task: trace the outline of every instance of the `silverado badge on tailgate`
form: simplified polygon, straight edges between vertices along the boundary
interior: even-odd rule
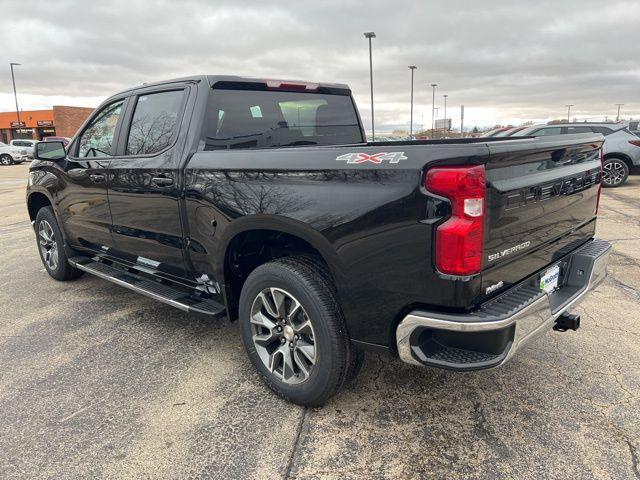
[[[403,160],[407,159],[403,152],[382,152],[370,155],[362,152],[358,152],[356,153],[349,153],[341,155],[336,158],[337,161],[346,161],[347,164],[361,164],[366,162],[370,162],[376,164],[380,164],[387,160],[391,164],[396,164]]]

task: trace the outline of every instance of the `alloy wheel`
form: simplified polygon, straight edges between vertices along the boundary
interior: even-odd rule
[[[317,361],[315,338],[312,322],[299,301],[291,294],[283,289],[275,288],[266,288],[257,295],[252,304],[250,321],[252,329],[252,337],[255,349],[264,365],[269,371],[286,384],[299,384],[308,379]]]
[[[604,179],[604,183],[608,185],[617,185],[624,181],[626,174],[626,170],[624,165],[620,161],[614,160],[613,161],[606,163],[603,168]]]
[[[56,270],[59,262],[58,246],[53,229],[47,220],[41,220],[38,228],[39,245],[44,261],[50,270]]]
[[[3,165],[11,165],[12,161],[12,158],[8,155],[2,155],[0,158],[0,163]]]

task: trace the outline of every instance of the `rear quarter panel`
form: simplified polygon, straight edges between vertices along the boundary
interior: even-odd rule
[[[453,307],[467,300],[479,281],[461,282],[444,279],[435,272],[432,262],[432,226],[428,216],[430,198],[425,195],[421,185],[425,165],[439,163],[483,163],[489,152],[484,144],[452,145],[389,145],[376,146],[306,147],[254,150],[224,150],[195,153],[185,169],[185,193],[189,234],[200,251],[190,254],[196,270],[223,281],[223,258],[227,243],[242,230],[254,228],[269,228],[295,234],[306,240],[323,255],[335,280],[351,337],[356,340],[385,345],[389,342],[393,321],[412,303]],[[387,162],[350,164],[337,158],[354,151],[372,155],[382,152],[402,152],[406,159],[394,164]],[[212,232],[213,220],[217,228]]]

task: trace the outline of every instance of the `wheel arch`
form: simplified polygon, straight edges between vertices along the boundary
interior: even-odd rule
[[[35,221],[38,211],[42,208],[50,205],[53,209],[53,202],[50,196],[46,193],[38,190],[30,192],[27,198],[27,207],[30,219],[32,222]]]
[[[635,168],[632,159],[626,154],[619,152],[611,152],[609,153],[608,153],[603,156],[603,160],[606,160],[615,158],[624,161],[628,168],[631,170]]]
[[[341,261],[333,246],[325,236],[305,223],[290,218],[261,215],[240,218],[231,224],[225,231],[221,239],[222,248],[218,251],[216,260],[217,277],[223,279],[223,292],[229,316],[233,319],[237,318],[239,294],[247,277],[256,267],[273,259],[294,255],[308,255],[316,257],[326,265],[334,283],[339,297],[343,302],[348,294]]]

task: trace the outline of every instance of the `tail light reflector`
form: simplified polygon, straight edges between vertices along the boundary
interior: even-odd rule
[[[425,188],[430,192],[444,197],[450,200],[452,210],[451,217],[437,227],[435,243],[435,261],[437,269],[442,273],[460,276],[466,276],[478,273],[481,271],[484,243],[484,229],[486,204],[486,182],[484,165],[468,167],[434,167],[427,171],[425,178]]]

